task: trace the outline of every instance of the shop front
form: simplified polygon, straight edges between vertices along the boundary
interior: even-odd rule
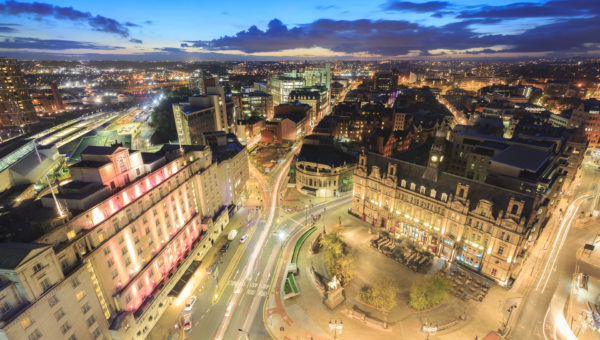
[[[481,262],[483,254],[481,250],[472,247],[468,245],[462,245],[462,251],[458,259],[463,264],[467,265],[477,271],[481,271]]]

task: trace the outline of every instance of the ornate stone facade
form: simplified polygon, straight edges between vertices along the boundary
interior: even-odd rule
[[[384,228],[397,238],[408,238],[433,253],[451,262],[457,262],[504,285],[510,285],[517,274],[525,251],[531,246],[544,223],[545,208],[535,196],[510,190],[438,171],[439,156],[426,167],[370,153],[361,155],[358,166],[354,173],[354,187],[351,212],[376,227]]]

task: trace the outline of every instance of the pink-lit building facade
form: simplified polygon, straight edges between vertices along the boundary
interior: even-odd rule
[[[120,187],[111,188],[103,175],[101,189],[96,190],[88,185],[73,185],[83,191],[76,193],[61,190],[57,197],[65,209],[69,204],[65,197],[74,201],[77,196],[98,195],[105,196],[101,200],[87,201],[85,209],[70,212],[70,217],[35,242],[53,246],[57,261],[63,269],[84,265],[95,288],[92,292],[97,298],[107,321],[108,332],[113,339],[144,339],[172,301],[168,294],[193,261],[202,259],[229,221],[228,206],[240,204],[234,201],[238,196],[224,194],[231,181],[220,174],[229,172],[224,168],[231,165],[227,162],[214,162],[211,149],[207,147],[187,147],[182,157],[179,150],[165,151],[163,162],[156,162],[153,171],[138,174],[136,169],[128,180],[119,181]],[[104,149],[110,159],[122,156],[121,164],[135,164],[128,153],[120,149]],[[88,160],[87,165],[103,169],[110,166],[99,156],[96,164]],[[116,172],[129,173],[132,169],[125,166]],[[245,179],[235,187],[245,187]]]

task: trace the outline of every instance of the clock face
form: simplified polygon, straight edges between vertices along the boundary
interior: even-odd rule
[[[441,156],[440,158],[440,162],[442,162],[444,157],[445,156]]]
[[[431,161],[436,162],[437,162],[438,159],[436,155],[432,155],[434,156],[431,156]]]

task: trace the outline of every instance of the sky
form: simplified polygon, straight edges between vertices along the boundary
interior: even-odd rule
[[[501,0],[476,1],[456,0],[410,1],[388,0],[351,0],[339,1],[317,0],[292,1],[278,0],[255,1],[239,0],[220,1],[96,0],[56,0],[51,2],[0,1],[0,55],[28,59],[214,60],[333,59],[450,59],[600,56],[600,0],[563,0],[520,2]]]

